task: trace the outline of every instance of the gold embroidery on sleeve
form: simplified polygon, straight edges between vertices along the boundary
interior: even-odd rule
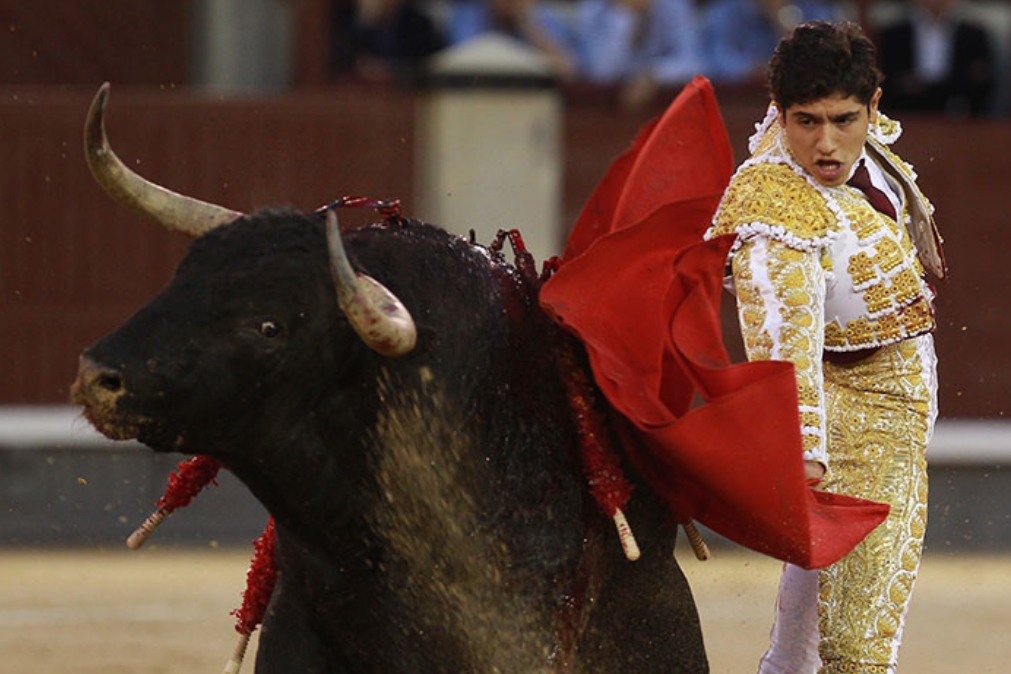
[[[820,253],[798,251],[778,241],[762,238],[764,257],[755,259],[755,242],[745,244],[732,256],[742,333],[749,360],[771,359],[786,360],[794,364],[797,381],[803,445],[805,450],[815,456],[824,456],[824,416],[821,380],[821,342],[819,338],[823,323],[822,270]]]

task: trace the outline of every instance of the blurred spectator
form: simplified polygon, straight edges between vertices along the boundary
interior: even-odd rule
[[[334,0],[331,13],[332,37],[331,63],[334,73],[354,73],[370,77],[386,77],[392,74],[412,74],[423,65],[427,58],[445,46],[445,39],[433,18],[427,14],[424,3],[413,0]]]
[[[814,19],[835,19],[838,13],[833,3],[816,0],[711,0],[705,7],[702,21],[703,73],[715,82],[764,82],[766,66],[772,53],[782,37],[797,24]]]
[[[671,87],[686,83],[701,70],[697,32],[697,19],[693,0],[579,0],[576,17],[576,38],[580,77],[590,82],[623,85],[622,99],[624,103],[633,107],[648,102],[659,87]]]
[[[942,111],[952,113],[980,115],[990,111],[995,69],[994,53],[986,30],[961,17],[959,0],[911,0],[901,20],[883,30],[878,38],[880,64],[885,76],[883,105],[888,109],[914,111]]]
[[[464,42],[484,33],[493,32],[505,34],[540,50],[547,56],[556,75],[564,79],[570,78],[575,73],[575,60],[571,52],[568,26],[563,17],[548,6],[533,0],[457,0],[450,13],[447,31],[450,44],[456,44]]]

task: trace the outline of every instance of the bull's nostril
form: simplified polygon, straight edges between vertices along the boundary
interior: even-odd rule
[[[105,365],[97,362],[87,355],[83,355],[80,360],[77,380],[74,385],[75,391],[75,400],[92,404],[102,401],[108,402],[123,394],[126,387],[126,381],[122,371],[118,367]]]
[[[122,377],[117,373],[103,373],[98,378],[97,382],[98,386],[112,393],[118,393],[122,387]]]

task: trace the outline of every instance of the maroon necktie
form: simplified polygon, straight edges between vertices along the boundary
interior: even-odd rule
[[[855,187],[863,192],[872,206],[880,212],[888,216],[893,220],[896,220],[896,213],[893,205],[884,192],[877,188],[872,184],[869,171],[862,160],[859,166],[853,175],[847,182],[848,185]]]

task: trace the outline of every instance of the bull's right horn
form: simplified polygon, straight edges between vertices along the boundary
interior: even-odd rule
[[[167,229],[193,236],[198,236],[220,225],[228,223],[242,217],[242,213],[176,193],[147,180],[126,167],[109,146],[104,126],[104,113],[111,85],[107,82],[101,86],[90,107],[85,126],[85,153],[90,170],[98,183],[115,200],[153,218]]]
[[[338,302],[356,333],[372,349],[382,355],[393,357],[405,355],[415,347],[417,336],[415,324],[409,312],[396,296],[376,280],[366,275],[356,273],[351,266],[344,249],[336,213],[329,209],[326,215],[326,228],[331,274],[338,297]]]

